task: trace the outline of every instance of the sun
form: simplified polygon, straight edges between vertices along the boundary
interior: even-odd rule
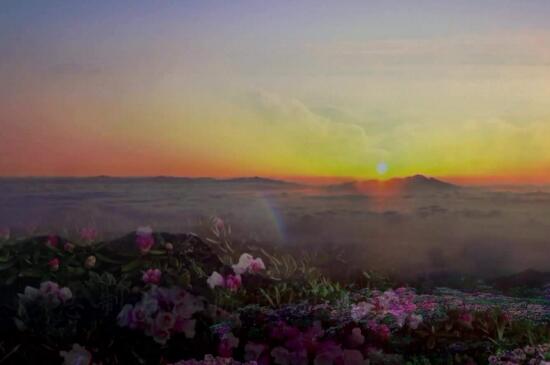
[[[383,175],[386,174],[389,168],[387,163],[385,162],[379,162],[376,167],[376,170],[379,175]]]

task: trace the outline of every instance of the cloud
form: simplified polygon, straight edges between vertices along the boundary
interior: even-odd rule
[[[273,153],[281,152],[285,155],[290,155],[297,166],[319,173],[342,175],[348,174],[355,175],[362,170],[367,171],[387,152],[377,146],[377,137],[368,135],[361,125],[348,121],[341,121],[333,119],[315,112],[301,101],[295,98],[285,97],[272,93],[261,91],[250,95],[245,107],[251,115],[254,125],[249,127],[249,131],[255,133],[264,132],[264,142],[283,149]]]
[[[368,66],[377,65],[442,65],[446,64],[496,65],[550,65],[550,35],[546,32],[531,32],[524,32],[489,34],[481,34],[462,36],[421,38],[374,39],[362,41],[338,41],[323,43],[309,43],[305,49],[322,59],[335,59],[364,62],[369,61]]]

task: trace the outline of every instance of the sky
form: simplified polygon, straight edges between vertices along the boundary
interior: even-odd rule
[[[258,1],[83,1],[33,1],[3,0],[0,15],[0,176],[79,176],[102,175],[131,176],[175,175],[180,176],[259,176],[310,180],[390,178],[418,173],[463,182],[549,183],[550,175],[550,1],[346,1]]]

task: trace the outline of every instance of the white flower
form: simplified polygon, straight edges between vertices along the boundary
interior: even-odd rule
[[[233,271],[234,269],[235,274],[242,274],[248,270],[250,266],[251,262],[255,259],[251,255],[247,253],[243,253],[240,257],[238,262],[236,265],[232,265]]]
[[[214,271],[207,280],[207,283],[211,289],[215,288],[215,287],[219,286],[223,287],[224,285],[225,280],[224,280],[223,276],[216,271]]]
[[[141,227],[137,228],[136,233],[136,235],[151,235],[153,232],[152,228],[149,226],[143,226],[145,227]]]
[[[59,290],[58,295],[61,301],[64,302],[65,302],[71,299],[72,298],[72,294],[71,290],[67,287],[64,287]]]
[[[25,286],[23,297],[28,300],[31,301],[37,300],[41,295],[41,293],[38,289],[28,286],[26,288]]]
[[[40,284],[40,291],[43,295],[52,294],[57,294],[59,290],[59,286],[57,283],[50,281],[45,281]]]
[[[131,315],[133,310],[133,306],[130,304],[126,304],[118,315],[117,318],[118,325],[122,327],[128,327],[131,321]]]
[[[92,356],[90,352],[83,347],[78,344],[73,344],[72,348],[69,352],[63,351],[60,352],[60,356],[64,358],[63,365],[87,365],[91,364]]]
[[[413,314],[411,314],[408,320],[408,324],[411,329],[417,329],[421,322],[422,322],[423,318],[421,315]]]

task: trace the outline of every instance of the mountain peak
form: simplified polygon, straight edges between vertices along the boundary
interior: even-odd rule
[[[328,189],[332,191],[342,191],[372,194],[386,194],[405,193],[428,192],[433,192],[448,191],[459,187],[458,186],[434,178],[419,174],[400,178],[394,178],[387,180],[373,180],[355,181],[329,186]]]

